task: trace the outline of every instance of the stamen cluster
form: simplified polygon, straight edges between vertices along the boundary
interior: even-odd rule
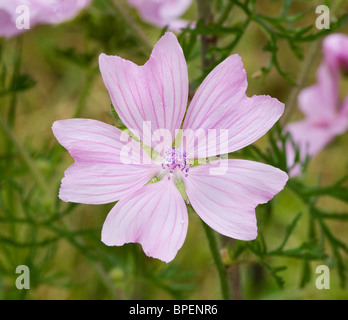
[[[188,164],[188,159],[187,154],[184,150],[183,152],[180,147],[177,147],[173,146],[172,148],[168,148],[165,152],[162,158],[162,165],[161,163],[162,169],[168,170],[170,174],[173,174],[176,169],[177,169],[184,173],[185,177],[189,176],[188,175],[189,170],[189,166],[193,166],[190,164]]]

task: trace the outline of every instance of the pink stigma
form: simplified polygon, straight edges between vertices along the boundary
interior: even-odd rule
[[[162,158],[162,169],[165,169],[169,171],[170,175],[172,175],[176,169],[180,170],[185,176],[186,177],[188,176],[189,166],[193,166],[192,165],[187,163],[189,159],[188,159],[186,151],[182,152],[180,148],[176,148],[174,145],[172,148],[168,148],[165,152]],[[168,179],[170,180],[170,178],[168,175]]]

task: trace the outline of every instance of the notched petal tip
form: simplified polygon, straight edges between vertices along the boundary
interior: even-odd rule
[[[246,241],[252,241],[256,239],[258,235],[258,231],[257,226],[254,228],[256,229],[251,232],[249,233],[251,234],[247,234],[244,236],[239,236],[231,237],[237,240]],[[230,237],[228,234],[227,237]],[[256,225],[256,221],[255,224]]]
[[[105,236],[103,232],[102,231],[101,237],[101,241],[107,246],[122,246],[125,244],[131,243],[133,244],[140,245],[140,246],[147,257],[157,259],[163,262],[168,263],[172,261],[176,256],[178,251],[174,254],[169,257],[163,257],[165,256],[155,254],[148,250],[146,250],[142,244],[138,242],[132,241],[125,243],[116,243],[111,239]]]
[[[283,189],[288,180],[288,176],[284,171],[269,165],[247,160],[230,159],[228,160],[221,160],[220,168],[225,168],[225,175],[211,175],[209,165],[205,164],[193,168],[189,177],[185,182],[186,190],[189,199],[193,208],[205,223],[218,232],[228,237],[246,241],[254,240],[257,236],[257,221],[255,212],[255,208],[260,204],[268,202]]]
[[[163,261],[167,263],[174,259],[178,251],[182,246],[186,237],[188,225],[188,216],[186,206],[179,192],[173,183],[165,179],[161,181],[142,187],[133,194],[120,200],[110,212],[105,220],[102,231],[102,242],[110,246],[121,246],[127,243],[140,243],[146,255]]]
[[[101,53],[98,58],[98,60],[99,66],[104,63],[107,57],[108,56],[104,53]]]
[[[62,188],[60,188],[58,196],[59,199],[63,201],[69,203],[67,202],[71,202],[69,199],[68,195],[64,193],[61,189]]]
[[[141,243],[140,244],[143,250],[146,255],[147,256],[151,258],[157,259],[166,263],[168,263],[172,261],[176,256],[178,252],[179,251],[173,252],[172,251],[170,256],[168,256],[164,257],[163,255],[159,255],[150,251],[146,251]]]
[[[58,131],[61,125],[61,121],[63,120],[56,120],[58,121],[54,121],[51,127],[51,128],[52,129],[54,136],[56,131],[57,133],[57,129]]]
[[[71,120],[73,119],[68,119],[70,120],[58,120],[52,123],[51,129],[53,133],[54,136],[60,144],[64,146],[63,142],[63,138],[65,134],[66,128],[66,122]]]
[[[158,41],[155,45],[149,58],[144,65],[139,66],[131,61],[123,59],[117,56],[109,56],[102,53],[99,57],[99,68],[106,88],[109,94],[112,103],[118,115],[124,124],[137,138],[145,143],[149,140],[145,133],[144,127],[146,123],[150,123],[150,129],[153,134],[157,130],[169,130],[172,140],[175,138],[175,130],[180,128],[186,110],[189,88],[187,67],[183,51],[175,35],[170,32],[166,32]],[[151,148],[154,149],[161,142],[151,139]]]
[[[240,149],[254,142],[263,136],[279,119],[284,112],[285,105],[276,99],[267,95],[255,95],[249,98],[246,94],[246,90],[248,86],[246,72],[243,65],[242,59],[237,53],[227,58],[212,70],[199,87],[188,108],[183,127],[184,129],[199,130],[207,130],[215,129],[226,142],[226,152],[221,152],[217,148],[209,146],[200,147],[196,147],[196,150],[189,150],[196,156],[214,156],[223,153],[229,153]],[[224,137],[222,132],[228,131],[228,137]],[[217,136],[216,141],[221,138]]]

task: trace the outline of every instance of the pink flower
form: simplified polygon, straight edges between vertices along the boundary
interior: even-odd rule
[[[286,126],[285,131],[290,132],[295,143],[299,149],[301,160],[304,161],[307,156],[313,157],[317,154],[338,135],[342,134],[348,129],[348,94],[344,101],[340,101],[339,94],[339,88],[340,68],[348,67],[348,37],[340,34],[333,34],[325,38],[323,45],[324,60],[319,67],[317,73],[317,83],[310,87],[303,89],[298,96],[298,106],[305,115],[305,119],[300,121],[291,123]],[[294,164],[295,153],[290,143],[288,146],[288,168],[293,167],[290,174],[294,176],[300,175],[300,170],[299,166],[292,167]]]
[[[163,28],[168,26],[170,30],[177,31],[188,26],[189,22],[180,18],[187,10],[190,6],[193,0],[128,0],[129,4],[138,10],[139,13],[143,20],[158,27]]]
[[[91,0],[10,0],[0,0],[0,36],[9,37],[15,36],[27,30],[28,29],[20,24],[23,24],[23,19],[28,19],[28,26],[30,29],[36,25],[41,24],[58,24],[73,18],[78,14],[78,12],[87,6]],[[24,17],[25,13],[29,16]]]
[[[323,44],[323,50],[324,58],[326,62],[334,73],[339,72],[340,68],[348,72],[348,36],[343,34],[336,34],[336,33],[328,36],[324,39]]]
[[[199,165],[191,166],[194,155],[216,156],[223,149],[227,152],[238,150],[252,143],[265,134],[282,115],[284,107],[279,101],[268,96],[246,97],[247,80],[241,59],[238,55],[232,55],[214,69],[203,82],[191,102],[185,115],[188,98],[188,76],[186,62],[181,48],[174,34],[168,32],[158,41],[146,65],[140,66],[116,56],[100,55],[99,63],[103,79],[117,113],[123,122],[132,132],[134,139],[112,126],[94,120],[76,119],[56,121],[53,125],[53,132],[58,140],[70,153],[76,162],[67,169],[61,185],[59,197],[65,201],[93,204],[108,203],[118,201],[107,217],[102,230],[102,240],[105,244],[120,246],[126,243],[136,242],[141,244],[146,255],[170,262],[184,243],[188,226],[188,216],[185,200],[189,202],[200,217],[212,228],[226,236],[244,240],[256,239],[257,225],[255,214],[255,206],[268,201],[283,188],[288,178],[285,172],[271,166],[247,160],[222,159]],[[172,145],[178,130],[182,126],[183,131],[197,133],[195,143],[191,144],[192,140],[182,138],[180,147]],[[153,160],[136,140],[147,141],[150,135],[154,138],[149,142],[159,155]],[[202,140],[203,132],[207,133],[207,140]],[[156,182],[147,183],[156,176]]]

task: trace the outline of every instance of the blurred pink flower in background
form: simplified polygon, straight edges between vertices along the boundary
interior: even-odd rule
[[[180,18],[187,10],[190,6],[193,0],[128,0],[129,4],[135,8],[136,8],[143,20],[148,23],[152,24],[160,28],[168,27],[171,31],[180,31],[180,29],[188,27],[190,24],[189,22]]]
[[[348,36],[341,34],[333,34],[326,37],[323,42],[323,52],[324,58],[317,71],[317,83],[301,91],[298,97],[298,106],[305,116],[305,119],[288,124],[284,129],[291,134],[295,144],[298,146],[300,154],[300,160],[304,161],[307,156],[313,157],[317,154],[338,135],[342,134],[348,130],[348,93],[342,102],[340,98],[339,87],[342,69],[348,71]],[[287,149],[288,168],[292,168],[290,172],[290,176],[296,176],[300,174],[300,165],[293,166],[295,159],[295,152],[290,142]]]
[[[91,0],[0,0],[0,37],[13,37],[28,30],[18,25],[21,21],[23,13],[28,13],[28,19],[30,29],[39,24],[58,24],[74,18],[79,12],[89,4]]]
[[[332,71],[332,72],[336,73],[340,71],[339,69],[342,69],[348,72],[348,36],[344,34],[331,34],[324,39],[323,44],[323,50],[324,58],[326,62]]]
[[[240,149],[256,141],[270,129],[283,113],[284,105],[277,100],[268,96],[246,97],[247,82],[246,73],[239,55],[232,55],[216,67],[206,78],[198,89],[185,114],[188,100],[188,72],[183,52],[174,34],[168,32],[157,42],[148,61],[142,67],[116,56],[99,55],[100,71],[114,107],[121,120],[138,139],[144,142],[144,136],[140,134],[145,121],[151,123],[154,135],[157,130],[167,129],[171,137],[158,159],[152,159],[136,140],[131,138],[117,128],[98,121],[86,119],[72,119],[56,121],[52,127],[55,137],[68,150],[76,162],[66,170],[61,186],[59,196],[63,201],[93,204],[108,203],[118,201],[107,217],[102,230],[102,240],[105,244],[119,246],[127,243],[136,242],[141,244],[146,255],[168,262],[173,259],[185,241],[188,225],[188,215],[185,200],[189,202],[204,222],[223,235],[243,240],[253,240],[257,237],[256,205],[267,202],[283,188],[288,178],[287,174],[275,167],[247,160],[225,159],[192,167],[188,165],[190,155],[203,154],[201,145],[187,153],[183,143],[179,148],[172,146],[178,129],[208,132],[214,130],[218,133],[221,128],[228,130],[226,153]],[[127,163],[122,159],[122,153],[125,148],[136,150]],[[219,154],[215,145],[205,151],[207,156],[215,156]],[[186,196],[182,194],[179,185],[184,188]],[[157,182],[147,183],[156,176]]]

